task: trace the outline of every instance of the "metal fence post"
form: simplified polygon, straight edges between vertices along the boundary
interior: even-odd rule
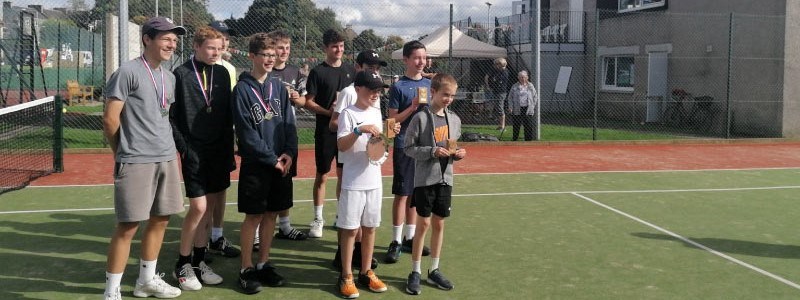
[[[731,137],[731,79],[732,69],[731,71],[733,65],[732,61],[733,47],[733,20],[734,14],[732,11],[729,15],[729,33],[728,40],[729,44],[728,51],[728,62],[726,88],[726,113],[725,138],[730,139]]]
[[[53,154],[53,163],[55,172],[60,173],[64,171],[63,164],[63,150],[64,146],[63,135],[63,108],[63,100],[61,94],[56,94],[54,98],[54,117],[53,128],[54,132],[53,147],[54,156]]]

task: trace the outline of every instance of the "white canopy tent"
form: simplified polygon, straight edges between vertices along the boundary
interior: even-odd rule
[[[468,36],[454,27],[452,27],[452,34],[453,38],[452,42],[453,48],[452,54],[454,58],[490,58],[507,57],[507,49],[485,43]],[[436,30],[420,41],[426,48],[428,57],[448,57],[449,53],[449,35],[448,26],[444,26]],[[394,51],[391,55],[392,59],[402,59],[402,49]]]

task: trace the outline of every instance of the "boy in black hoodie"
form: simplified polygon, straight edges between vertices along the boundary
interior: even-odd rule
[[[249,59],[253,62],[252,71],[243,73],[233,91],[233,118],[238,139],[238,148],[241,159],[238,205],[238,210],[246,215],[241,227],[240,239],[242,260],[239,281],[240,286],[245,293],[251,294],[259,292],[263,284],[270,286],[280,286],[284,284],[283,277],[276,273],[269,261],[269,255],[277,214],[293,206],[292,179],[289,171],[297,155],[297,137],[294,113],[291,108],[288,92],[280,81],[269,77],[276,60],[275,42],[264,33],[259,33],[250,38],[249,47]],[[261,229],[258,263],[254,266],[252,259],[253,237],[259,224]]]

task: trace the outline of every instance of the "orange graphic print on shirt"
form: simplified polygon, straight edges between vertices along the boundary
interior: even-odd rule
[[[447,139],[448,138],[449,126],[445,125],[444,126],[440,126],[435,128],[434,133],[435,140],[437,144],[444,143]]]

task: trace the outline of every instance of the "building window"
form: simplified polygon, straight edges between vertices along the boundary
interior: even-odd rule
[[[616,56],[612,57],[604,57],[604,67],[603,90],[620,91],[633,91],[634,81],[635,76],[634,72],[635,66],[633,56]]]
[[[618,0],[619,5],[618,6],[618,12],[625,12],[641,10],[665,6],[667,0]]]

